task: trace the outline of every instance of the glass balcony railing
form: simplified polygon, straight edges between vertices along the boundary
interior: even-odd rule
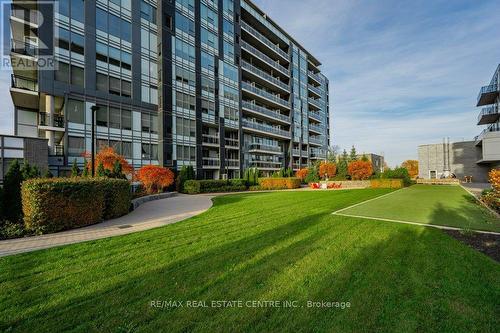
[[[34,92],[38,92],[38,83],[36,79],[34,79],[13,74],[11,74],[11,82],[12,88],[14,88],[26,90]]]
[[[235,139],[227,138],[225,138],[225,146],[228,147],[239,147],[239,140]]]
[[[253,86],[247,82],[242,82],[241,84],[243,89],[245,89],[260,96],[277,103],[287,108],[289,108],[290,107],[289,102],[290,101],[286,100],[263,89],[258,88],[254,86]]]
[[[242,69],[243,68],[264,79],[285,90],[288,91],[290,90],[290,87],[277,78],[276,78],[272,76],[268,73],[258,68],[243,60],[241,62]]]
[[[277,111],[273,110],[260,106],[257,105],[247,101],[242,101],[242,107],[268,116],[272,118],[278,119],[289,123],[291,121],[290,120],[289,116],[282,114]]]
[[[259,58],[270,66],[278,70],[284,74],[288,76],[289,76],[289,72],[288,69],[281,65],[276,61],[275,61],[243,40],[241,40],[240,43],[242,48],[253,54],[257,57]]]
[[[309,117],[318,121],[323,121],[323,119],[320,113],[316,112],[309,111],[308,116],[309,114]]]
[[[220,166],[220,161],[219,157],[203,157],[202,160],[203,166],[213,166],[217,167]]]
[[[271,161],[249,160],[250,167],[255,167],[263,169],[279,169],[282,167],[282,163],[281,162]]]
[[[309,77],[313,78],[316,82],[320,83],[322,82],[321,77],[317,74],[311,71],[308,71],[308,73]]]
[[[314,99],[312,98],[308,98],[308,102],[312,105],[318,108],[319,109],[321,109],[321,105],[319,101],[319,100]]]
[[[308,85],[308,89],[312,91],[318,95],[318,96],[322,96],[322,94],[323,92],[317,87],[310,85]]]
[[[39,113],[39,125],[42,126],[48,126],[55,127],[64,128],[64,116],[62,115],[57,114],[53,114],[51,120],[51,115],[47,113]]]
[[[219,144],[219,137],[216,135],[214,135],[202,134],[202,141],[203,143],[212,144]]]
[[[267,125],[260,123],[249,121],[244,119],[242,123],[243,126],[249,128],[255,129],[261,131],[286,137],[290,137],[290,132],[288,131],[283,130],[279,128],[271,126],[272,125]]]
[[[292,155],[296,156],[300,156],[300,150],[298,149],[292,149]]]
[[[226,166],[231,167],[239,167],[239,160],[237,159],[226,159],[225,162]]]
[[[323,140],[319,137],[310,136],[309,139],[309,141],[310,143],[321,144],[319,145],[323,144]]]
[[[309,126],[310,129],[316,132],[323,133],[324,130],[323,127],[312,123],[310,123]]]
[[[251,143],[249,146],[249,150],[257,150],[271,152],[279,153],[283,153],[282,149],[278,146],[274,146],[257,143]]]
[[[242,21],[241,23],[241,27],[245,30],[251,34],[268,47],[284,58],[288,60],[289,59],[289,55],[284,51],[276,45],[272,43],[272,42],[259,32],[246,23],[246,22]]]
[[[493,105],[488,107],[482,108],[478,116],[478,121],[479,123],[482,119],[482,118],[486,116],[499,114],[499,112],[498,105]]]

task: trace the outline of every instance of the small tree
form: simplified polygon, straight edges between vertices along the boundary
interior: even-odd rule
[[[349,158],[349,162],[355,161],[358,160],[357,155],[356,149],[355,149],[354,145],[353,145],[350,152]]]
[[[20,171],[24,180],[34,178],[36,178],[40,176],[40,172],[37,166],[31,166],[28,161],[25,160],[22,165]]]
[[[303,182],[307,175],[309,170],[307,169],[309,168],[302,168],[297,171],[296,172],[295,176],[301,180]]]
[[[368,157],[364,154],[363,153],[361,160],[361,161],[368,162],[369,161]]]
[[[346,179],[348,175],[348,155],[345,149],[342,154],[339,158],[339,161],[337,165],[337,177],[341,179]]]
[[[179,192],[183,192],[184,189],[183,189],[185,181],[195,179],[196,177],[195,172],[193,166],[189,165],[190,166],[182,166],[176,179],[176,190]]]
[[[307,183],[318,182],[320,179],[319,171],[317,165],[313,165],[308,168],[307,176],[305,178],[305,182]]]
[[[247,183],[249,186],[253,186],[258,184],[259,171],[258,168],[254,167],[250,168],[245,169],[243,178]]]
[[[319,166],[319,173],[320,177],[326,178],[325,179],[334,177],[336,173],[336,164],[331,162],[329,162],[323,161]]]
[[[82,177],[89,177],[89,166],[87,161],[85,160],[83,169],[82,173]]]
[[[416,160],[407,160],[403,162],[401,166],[402,167],[408,170],[408,175],[409,173],[410,178],[414,178],[418,176],[419,172],[419,168],[418,161]]]
[[[79,167],[78,167],[76,159],[74,159],[73,162],[71,172],[71,177],[78,177],[80,173]]]
[[[123,174],[122,167],[121,163],[117,160],[116,160],[113,166],[113,169],[111,173],[111,177],[114,178],[122,179],[125,178],[125,175]]]
[[[158,193],[167,187],[174,183],[174,173],[170,169],[159,166],[152,165],[148,165],[142,167],[137,171],[136,176],[138,180],[142,183],[147,193]]]
[[[2,202],[4,215],[6,219],[12,222],[16,222],[19,221],[22,215],[21,196],[21,184],[23,180],[23,176],[21,171],[21,167],[18,161],[14,160],[10,165],[8,170],[4,177],[3,194],[3,198]]]
[[[97,177],[105,177],[106,175],[105,169],[102,160],[98,165],[96,173]]]
[[[372,165],[370,162],[366,161],[354,161],[349,163],[348,168],[348,172],[352,179],[355,180],[364,180],[369,179],[373,172]]]

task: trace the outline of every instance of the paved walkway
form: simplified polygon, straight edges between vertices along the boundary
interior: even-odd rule
[[[491,184],[489,183],[461,183],[461,185],[465,188],[471,193],[477,197],[479,197],[484,189],[491,189]]]
[[[178,195],[165,199],[158,200],[145,203],[129,214],[119,218],[89,226],[57,233],[23,238],[0,241],[0,257],[13,254],[32,251],[64,245],[114,236],[127,234],[162,226],[180,221],[199,214],[209,209],[212,205],[212,198],[215,195],[188,195],[178,194]]]

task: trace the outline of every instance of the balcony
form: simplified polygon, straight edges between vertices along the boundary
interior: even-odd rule
[[[39,113],[39,129],[44,130],[63,131],[64,133],[65,129],[65,125],[64,116],[59,114],[55,114],[51,115],[47,113],[41,112],[43,113]]]
[[[322,139],[318,137],[310,136],[309,139],[309,143],[317,145],[323,145],[323,141]]]
[[[264,153],[280,155],[283,154],[281,147],[262,144],[256,143],[251,143],[249,146],[249,152],[254,153]]]
[[[481,144],[486,134],[492,132],[500,132],[500,123],[495,123],[490,125],[485,129],[477,136],[474,138],[476,146]]]
[[[28,43],[21,41],[13,40],[12,38],[11,43],[11,52],[17,54],[26,56],[35,57],[38,55],[38,48]]]
[[[300,150],[298,149],[292,149],[292,155],[295,156],[300,156]]]
[[[498,105],[494,105],[488,107],[482,108],[482,109],[478,116],[478,121],[477,125],[481,125],[490,124],[497,122],[500,118],[500,114],[498,109]]]
[[[272,126],[250,121],[243,119],[242,126],[247,129],[256,131],[262,133],[281,138],[290,139],[290,132]]]
[[[320,113],[317,112],[309,111],[308,115],[309,117],[310,118],[315,120],[322,123],[323,119]]]
[[[242,29],[253,36],[254,38],[258,40],[266,46],[284,59],[284,60],[289,61],[289,55],[284,51],[276,45],[272,43],[272,42],[259,32],[246,23],[247,22],[242,21],[241,24]]]
[[[284,107],[288,109],[290,108],[289,101],[282,98],[257,87],[253,86],[247,82],[242,82],[241,85],[242,89],[247,91],[264,99],[272,102],[279,106]]]
[[[286,115],[282,114],[277,111],[266,108],[247,101],[242,101],[242,108],[243,108],[251,112],[251,113],[255,113],[259,115],[262,115],[271,120],[275,121],[279,120],[287,124],[290,124],[290,117]]]
[[[277,78],[274,77],[268,73],[262,70],[243,60],[241,62],[241,67],[245,70],[262,79],[267,82],[271,83],[272,84],[286,93],[290,93],[290,87]]]
[[[313,95],[314,95],[318,98],[320,98],[321,97],[323,92],[319,88],[309,84],[308,87],[309,91],[313,93]]]
[[[238,139],[226,138],[225,139],[225,146],[226,148],[230,148],[239,149],[239,141]]]
[[[318,151],[314,149],[315,150],[311,150],[310,158],[313,159],[324,159],[326,158],[326,154],[322,152]]]
[[[282,162],[270,161],[252,160],[249,162],[249,166],[252,167],[256,167],[263,170],[277,170],[281,169],[282,165]]]
[[[308,71],[308,75],[310,79],[311,78],[313,82],[317,83],[317,85],[321,85],[321,81],[322,81],[320,76],[317,74],[311,71]]]
[[[202,160],[202,164],[204,168],[219,168],[220,166],[220,161],[219,157],[203,157]]]
[[[38,84],[37,79],[11,74],[11,85],[10,92],[12,97],[13,103],[16,107],[32,109],[39,109]]]
[[[491,85],[482,87],[478,95],[477,102],[477,106],[482,106],[495,103],[497,97],[498,97],[499,93],[499,89],[498,84],[495,84]]]
[[[237,159],[226,159],[225,161],[225,165],[229,168],[239,168],[239,160]]]
[[[315,107],[319,110],[321,109],[321,105],[319,101],[319,100],[314,99],[312,98],[308,98],[308,100],[309,104]]]
[[[311,123],[309,125],[309,130],[319,134],[324,134],[324,128],[318,125]]]
[[[214,135],[202,134],[202,143],[207,145],[211,145],[218,146],[219,144],[219,139],[218,135]]]
[[[256,57],[271,67],[279,71],[288,77],[289,77],[289,70],[260,51],[246,42],[242,40],[240,42],[242,49]]]

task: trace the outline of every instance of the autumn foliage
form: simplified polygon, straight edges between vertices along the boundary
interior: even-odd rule
[[[174,173],[170,169],[159,166],[151,165],[141,167],[136,174],[136,178],[142,183],[146,192],[150,194],[161,192],[165,188],[173,184],[174,180]]]
[[[407,160],[403,162],[401,166],[406,169],[407,169],[409,174],[410,178],[414,178],[418,176],[419,170],[418,160]]]
[[[308,173],[308,169],[307,168],[304,168],[297,170],[295,176],[301,180],[301,181],[305,181],[304,180]]]
[[[494,169],[489,172],[489,180],[491,184],[494,191],[500,192],[500,169]]]
[[[364,180],[368,179],[372,175],[373,171],[371,162],[367,161],[357,160],[359,161],[353,161],[349,163],[348,168],[348,174],[351,176],[352,180]]]
[[[96,154],[95,161],[95,170],[97,170],[98,166],[102,163],[105,170],[113,171],[114,166],[116,161],[120,163],[122,167],[122,172],[127,175],[133,173],[133,168],[126,160],[123,156],[119,154],[111,147],[104,147]],[[87,159],[91,159],[90,153],[85,153],[84,155]]]
[[[323,161],[319,166],[319,173],[320,177],[331,178],[335,176],[336,172],[336,164],[331,162]]]

